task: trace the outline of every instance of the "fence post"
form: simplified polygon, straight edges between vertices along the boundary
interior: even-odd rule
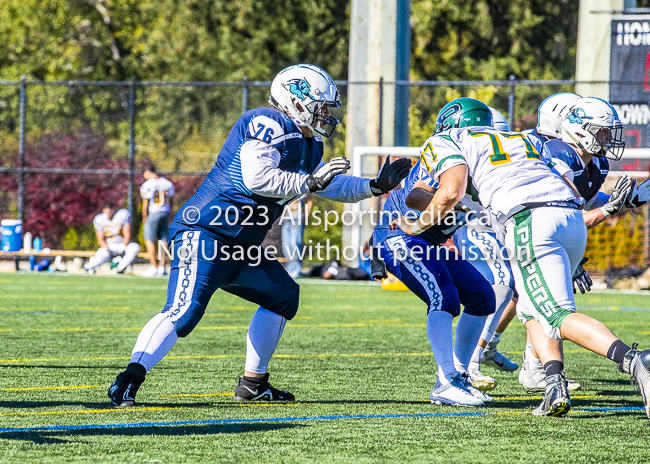
[[[24,173],[25,165],[25,130],[26,108],[26,78],[24,74],[21,78],[20,97],[20,111],[19,115],[20,119],[19,138],[19,156],[20,160],[19,187],[18,210],[19,218],[24,224],[24,219],[25,171]]]
[[[508,101],[508,120],[511,130],[515,130],[514,126],[515,110],[515,85],[514,83],[515,79],[515,75],[510,75],[509,77],[510,85],[510,89]]]
[[[248,78],[246,75],[243,79],[243,85],[242,106],[242,114],[246,112],[248,108],[249,98],[249,91]]]
[[[129,103],[130,131],[129,144],[129,179],[128,202],[128,210],[132,217],[134,213],[133,194],[134,177],[135,173],[135,106],[136,90],[135,83],[136,85],[135,77],[131,77],[131,81]]]
[[[380,77],[379,82],[379,94],[378,129],[378,146],[382,146],[383,116],[383,77]]]

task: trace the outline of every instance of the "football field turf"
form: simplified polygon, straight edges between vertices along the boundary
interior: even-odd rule
[[[122,410],[110,406],[105,390],[125,366],[140,328],[160,310],[165,300],[166,280],[119,277],[2,274],[0,281],[0,462],[487,462],[650,462],[650,423],[643,412],[641,397],[630,387],[629,376],[619,373],[614,363],[565,342],[567,375],[581,382],[583,390],[573,394],[573,411],[563,419],[534,417],[530,414],[542,397],[525,395],[515,375],[484,369],[499,380],[493,405],[476,409],[432,406],[427,399],[435,381],[435,366],[425,334],[425,305],[409,292],[382,291],[375,283],[328,283],[318,280],[301,280],[301,304],[297,317],[289,322],[269,369],[273,385],[293,391],[298,401],[293,404],[238,404],[231,398],[237,378],[243,370],[247,328],[256,306],[220,291],[214,296],[203,320],[190,336],[180,340],[165,359],[149,373],[137,396],[138,406]],[[628,344],[638,341],[641,348],[650,347],[650,294],[594,292],[577,298],[579,310],[600,319]],[[520,363],[526,333],[516,319],[504,334],[500,348]]]

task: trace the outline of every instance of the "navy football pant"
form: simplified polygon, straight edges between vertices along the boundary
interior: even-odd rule
[[[295,316],[299,302],[299,286],[288,274],[279,262],[262,257],[258,259],[256,254],[241,259],[241,254],[234,254],[235,248],[226,246],[214,240],[203,237],[200,231],[186,231],[176,235],[172,248],[173,252],[166,304],[162,312],[168,315],[175,327],[179,337],[185,337],[194,329],[204,314],[210,299],[216,290],[220,289],[254,303],[289,320]],[[255,253],[260,251],[262,247],[253,247]]]
[[[444,311],[456,316],[460,314],[460,304],[463,305],[467,314],[479,316],[486,316],[495,312],[495,294],[489,282],[468,262],[452,251],[442,248],[434,247],[428,242],[416,236],[399,235],[385,240],[379,248],[379,252],[389,271],[399,279],[428,306],[427,314],[431,311]]]

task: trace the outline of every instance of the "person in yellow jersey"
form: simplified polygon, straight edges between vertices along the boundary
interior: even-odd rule
[[[165,265],[165,253],[161,253],[160,259],[156,256],[158,240],[168,243],[169,229],[169,219],[173,205],[174,185],[167,179],[158,175],[154,164],[149,164],[142,173],[145,180],[140,190],[143,201],[142,212],[143,216],[145,245],[149,256],[150,265],[141,275],[145,277],[150,277],[166,274]]]

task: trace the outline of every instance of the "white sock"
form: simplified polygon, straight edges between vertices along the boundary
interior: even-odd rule
[[[491,341],[499,324],[502,315],[505,309],[511,300],[512,299],[513,291],[510,287],[502,285],[493,285],[492,287],[495,293],[496,301],[496,308],[495,313],[487,317],[483,331],[480,338],[486,341],[486,342]]]
[[[287,321],[284,317],[263,308],[259,307],[252,319],[249,328],[247,336],[247,349],[245,365],[245,370],[253,373],[262,374],[266,373],[267,366],[275,350],[280,339]]]
[[[470,364],[479,364],[482,360],[484,349],[484,348],[477,344],[476,348],[475,348],[470,361]]]
[[[448,383],[450,379],[457,374],[454,364],[453,355],[453,344],[452,325],[453,317],[450,313],[443,311],[431,311],[427,317],[427,335],[430,342],[434,357],[438,367],[438,375],[441,383]]]
[[[541,361],[534,355],[533,350],[533,346],[530,344],[526,344],[525,353],[525,357],[526,361],[529,365],[529,369],[542,369],[543,367]]]
[[[179,338],[172,322],[165,313],[159,313],[150,320],[141,331],[139,335],[133,350],[130,362],[142,364],[148,371],[158,363],[171,349]]]
[[[485,323],[486,316],[478,316],[470,315],[463,311],[456,327],[454,349],[454,356],[456,365],[456,369],[460,372],[465,372],[467,369],[475,348],[478,342]]]

